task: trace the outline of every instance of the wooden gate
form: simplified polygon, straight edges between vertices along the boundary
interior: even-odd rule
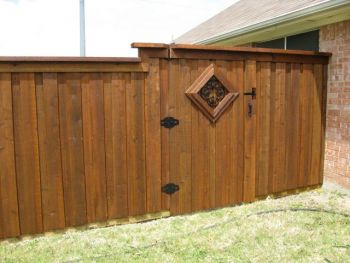
[[[179,185],[179,190],[170,196],[170,200],[163,195],[167,204],[164,209],[170,208],[172,214],[182,213],[248,202],[267,195],[322,184],[323,172],[327,70],[328,54],[311,52],[240,48],[220,48],[204,46],[174,45],[168,50],[163,45],[133,44],[140,49],[139,55],[146,60],[151,57],[159,57],[165,73],[161,75],[162,107],[161,117],[171,116],[179,120],[179,124],[167,131],[162,128],[162,141],[163,185],[169,182]],[[226,85],[231,87],[238,95],[214,122],[197,101],[189,99],[188,91],[195,82],[200,83],[201,76],[210,66],[217,68]]]
[[[327,66],[329,54],[312,52],[259,49],[135,43],[134,47],[139,49],[139,58],[0,58],[0,238],[39,233],[56,229],[163,211],[179,214],[248,202],[270,194],[322,184],[324,144]]]
[[[212,61],[199,59],[195,60],[177,59],[170,62],[169,69],[169,88],[168,107],[173,109],[170,114],[180,120],[180,124],[170,130],[169,141],[170,167],[169,166],[170,181],[179,184],[179,192],[171,195],[170,208],[171,212],[175,214],[225,206],[242,202],[243,194],[244,136],[244,129],[243,125],[244,119],[243,98],[244,80],[243,61],[228,61],[220,60]],[[239,94],[238,98],[229,105],[215,123],[211,122],[198,106],[184,94],[194,81],[211,65],[215,65],[221,73]]]

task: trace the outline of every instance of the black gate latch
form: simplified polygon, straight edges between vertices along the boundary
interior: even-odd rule
[[[256,88],[252,88],[252,91],[250,92],[245,92],[244,95],[251,95],[253,100],[254,99],[256,98]]]
[[[176,193],[174,192],[179,191],[179,186],[173,183],[169,183],[167,184],[163,186],[162,186],[161,190],[162,192],[170,195]]]
[[[166,128],[170,128],[168,129],[175,127],[173,126],[179,125],[179,120],[172,117],[167,117],[163,119],[162,119],[160,123],[162,124],[160,125]]]

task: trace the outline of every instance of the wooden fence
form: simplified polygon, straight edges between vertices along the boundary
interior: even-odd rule
[[[322,184],[325,120],[327,64],[329,54],[297,51],[279,51],[267,49],[223,48],[196,46],[135,43],[134,47],[139,48],[139,58],[28,58],[0,57],[0,239],[48,231],[166,210],[178,214],[252,201],[268,194]],[[211,69],[225,86],[224,90],[237,96],[225,106],[214,123],[202,109],[212,110],[186,96],[190,86],[200,82],[204,71]],[[160,125],[160,120],[171,116],[180,122],[171,129]],[[177,191],[170,195],[164,192],[164,185],[173,182]],[[252,88],[256,88],[256,96],[243,94],[252,92]]]

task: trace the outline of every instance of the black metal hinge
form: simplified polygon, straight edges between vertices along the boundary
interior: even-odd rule
[[[170,195],[173,194],[180,189],[179,186],[173,183],[169,183],[167,184],[163,186],[162,186],[161,190],[162,192]]]
[[[160,125],[166,128],[170,128],[168,129],[175,127],[173,126],[179,125],[179,120],[172,117],[167,117],[163,119],[162,119],[160,123],[162,124]]]

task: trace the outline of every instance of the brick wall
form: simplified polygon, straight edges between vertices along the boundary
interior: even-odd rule
[[[325,174],[326,178],[343,186],[350,189],[350,20],[325,26],[320,29],[320,51],[328,51],[333,53],[329,66],[328,73],[328,92],[326,141],[325,164]]]

